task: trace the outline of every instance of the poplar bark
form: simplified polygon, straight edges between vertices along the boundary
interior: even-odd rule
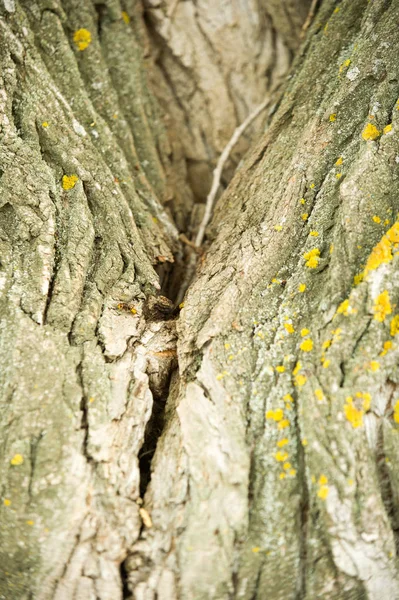
[[[399,482],[397,464],[399,448],[398,344],[399,154],[399,4],[388,0],[322,0],[301,44],[301,30],[311,3],[291,0],[238,2],[130,0],[3,0],[0,9],[0,323],[1,456],[0,598],[52,600],[228,600],[398,599]],[[180,310],[172,304],[192,250],[180,242],[180,233],[193,236],[200,220],[216,159],[235,130],[286,73],[293,64],[272,109],[240,141],[223,176],[224,193],[219,197],[195,276]]]

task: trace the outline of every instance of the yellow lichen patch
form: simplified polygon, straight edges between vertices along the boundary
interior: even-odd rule
[[[380,363],[377,361],[371,361],[368,366],[370,371],[374,372],[378,371],[380,367]]]
[[[275,410],[269,410],[265,413],[266,419],[269,419],[279,422],[283,419],[284,413],[282,409],[277,409]]]
[[[283,447],[289,443],[289,440],[287,438],[283,438],[277,442],[277,446],[278,448],[282,448]]]
[[[10,464],[14,466],[20,466],[22,463],[23,465],[24,460],[23,456],[20,454],[15,454],[11,460],[10,459]]]
[[[356,398],[362,399],[362,403],[363,409],[366,413],[370,410],[371,402],[371,397],[370,393],[366,392],[356,392]]]
[[[301,331],[301,335],[302,337],[306,337],[310,332],[310,330],[306,328],[303,328]]]
[[[286,394],[283,398],[284,401],[287,402],[294,402],[294,400],[291,394]]]
[[[353,403],[353,399],[350,395],[346,399],[344,407],[344,413],[346,418],[351,424],[353,428],[357,428],[363,425],[363,417],[364,411],[356,408]]]
[[[336,178],[339,179],[342,177],[342,173],[336,173]]]
[[[328,349],[331,345],[332,341],[331,339],[328,339],[324,341],[322,345],[322,349],[324,350]]]
[[[291,323],[284,323],[284,327],[286,331],[290,334],[294,333],[296,331]]]
[[[302,367],[302,365],[300,361],[299,360],[296,364],[295,368],[293,370],[293,375],[296,376],[298,374]]]
[[[296,469],[292,468],[294,469],[290,469],[288,473],[291,477],[295,477],[297,472]]]
[[[130,18],[127,12],[126,11],[122,11],[122,13],[121,13],[123,21],[127,24],[131,23],[130,22]]]
[[[282,430],[288,427],[290,423],[289,424],[289,420],[285,419],[282,419],[278,424],[278,429]]]
[[[285,472],[281,472],[279,475],[279,479],[281,479],[281,480],[286,478],[286,474]]]
[[[354,276],[354,284],[355,286],[359,285],[364,278],[364,274],[363,272]]]
[[[349,299],[345,299],[340,305],[337,310],[337,314],[343,314],[344,316],[348,316],[352,314],[356,314],[357,313],[357,309],[353,308],[349,303]]]
[[[225,369],[223,372],[219,373],[216,375],[216,379],[219,381],[223,379],[225,376],[229,375],[229,371],[228,373]]]
[[[317,495],[320,499],[325,500],[327,499],[329,492],[329,487],[326,485],[324,485],[320,487],[317,493]]]
[[[390,332],[391,336],[395,336],[399,334],[399,315],[395,315],[392,319],[390,325]]]
[[[82,51],[86,49],[90,44],[92,40],[90,31],[84,28],[81,28],[74,33],[73,40],[78,48],[79,51]]]
[[[320,260],[319,255],[320,257],[320,249],[318,248],[313,248],[313,249],[303,255],[303,257],[306,261],[305,264],[308,268],[316,268],[318,265]]]
[[[253,547],[252,550],[253,553],[257,553],[262,549],[259,547]]]
[[[314,237],[318,237],[319,235],[319,234],[316,230],[312,230],[311,232],[310,230],[310,236]]]
[[[391,261],[393,257],[392,250],[398,250],[399,244],[399,222],[396,222],[385,234],[377,245],[373,249],[368,259],[365,270],[365,274],[372,270],[377,269],[380,265]]]
[[[308,442],[306,438],[303,438],[301,441],[302,446],[306,447],[308,444]]]
[[[388,340],[384,342],[383,349],[380,353],[379,356],[385,356],[388,352],[388,351],[392,349],[393,345],[392,341]]]
[[[381,134],[381,133],[374,124],[370,123],[368,123],[364,129],[362,133],[362,138],[366,141],[372,140],[376,140]]]
[[[77,175],[73,175],[67,176],[69,175],[64,175],[62,179],[62,186],[64,190],[68,190],[73,189],[78,181],[78,177]]]
[[[306,284],[304,283],[300,283],[298,287],[298,291],[301,293],[305,292],[306,288]]]
[[[302,199],[301,197],[300,202],[303,206],[306,202],[307,201],[303,198]]]
[[[283,373],[285,371],[285,367],[282,365],[278,365],[280,366],[276,366],[276,371],[280,373]]]
[[[323,401],[324,397],[323,393],[321,389],[316,389],[314,393],[318,401]]]
[[[394,406],[394,412],[393,417],[395,422],[399,424],[399,400],[397,400]]]
[[[305,352],[310,352],[313,348],[313,341],[310,339],[305,339],[300,345],[300,349]]]
[[[331,122],[335,122],[337,117],[337,114],[335,113],[333,113],[329,115],[329,121]]]
[[[231,348],[231,344],[229,343],[225,343],[224,346],[225,349],[228,350]]]
[[[309,189],[314,189],[315,187],[315,183],[311,183],[309,187],[311,188]]]
[[[378,224],[381,223],[381,219],[378,215],[374,215],[372,218],[373,221]]]
[[[10,500],[6,498],[3,501],[4,506],[9,507],[11,504],[11,500]]]
[[[326,485],[328,482],[328,478],[323,474],[321,474],[318,481],[319,485]]]
[[[334,245],[333,242],[330,246],[329,252],[331,256],[332,252],[333,254],[334,249]]]
[[[339,73],[342,73],[344,69],[348,67],[351,63],[351,61],[350,59],[346,59],[340,66],[339,69]]]
[[[286,461],[283,465],[283,469],[286,470],[292,469],[290,468],[292,467],[291,463],[287,462]]]
[[[341,157],[339,157],[335,163],[336,166],[339,166],[343,164],[343,158]]]
[[[275,225],[274,228],[277,232],[281,232],[283,228],[282,225]]]
[[[32,526],[34,525],[34,521],[32,520],[27,520],[26,523],[27,525]]]
[[[328,368],[330,364],[330,360],[325,360],[323,363],[323,368]]]
[[[50,124],[46,121],[44,121],[43,123],[42,121],[42,126],[43,128],[47,128],[49,125]]]
[[[302,375],[303,374],[299,374],[295,376],[295,385],[299,386],[299,387],[303,386],[306,382],[307,380],[306,376]]]
[[[307,214],[309,213],[303,213],[301,216],[302,220],[305,221],[307,220],[309,215]]]
[[[289,456],[287,452],[282,451],[278,451],[274,456],[277,461],[280,462],[285,462]]]
[[[386,316],[392,313],[392,309],[391,305],[388,291],[384,290],[375,300],[373,308],[374,315],[374,319],[382,323],[385,320]]]
[[[383,133],[386,134],[392,131],[392,124],[389,124],[383,128]]]

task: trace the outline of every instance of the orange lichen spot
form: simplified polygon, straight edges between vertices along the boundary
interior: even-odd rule
[[[362,138],[366,141],[372,140],[376,140],[381,134],[381,133],[374,124],[370,123],[368,123],[364,129],[362,133]]]
[[[68,190],[73,189],[78,181],[78,177],[77,175],[73,175],[67,176],[69,175],[64,175],[62,179],[62,186],[64,190]]]
[[[326,485],[324,485],[320,487],[317,493],[317,495],[320,499],[325,500],[327,499],[329,492],[329,487]]]
[[[291,323],[284,323],[284,327],[286,331],[290,334],[294,333],[296,331]]]
[[[399,334],[399,315],[395,315],[392,319],[390,325],[390,332],[391,336],[395,336]]]
[[[278,429],[282,430],[288,427],[290,423],[289,420],[285,419],[282,419],[278,424]]]
[[[282,451],[278,451],[274,456],[277,461],[280,462],[285,462],[289,456],[287,452]]]
[[[303,258],[306,260],[305,265],[309,268],[316,268],[318,265],[320,260],[319,255],[320,257],[320,249],[318,248],[313,248],[313,249],[303,255]]]
[[[11,500],[10,500],[6,498],[3,501],[4,506],[9,507],[11,504]]]
[[[374,372],[378,371],[380,367],[380,363],[377,361],[371,361],[369,364],[369,369],[373,372]]]
[[[379,224],[381,223],[381,219],[378,215],[374,215],[372,218],[372,219],[375,223]]]
[[[353,399],[350,395],[346,399],[344,407],[344,413],[346,418],[351,424],[353,428],[357,428],[363,425],[363,417],[364,411],[356,408],[353,403]]]
[[[383,134],[387,134],[392,131],[392,124],[389,124],[383,128]]]
[[[323,401],[324,397],[323,392],[321,389],[316,389],[314,393],[318,401]]]
[[[265,413],[266,419],[270,419],[276,421],[276,422],[280,422],[283,418],[284,414],[283,410],[279,408],[273,411],[274,410],[269,410]]]
[[[335,113],[333,113],[329,115],[329,121],[331,122],[335,122],[337,117],[337,114]]]
[[[43,123],[42,121],[42,126],[43,128],[47,128],[49,125],[50,124],[46,121],[44,121]]]
[[[343,159],[344,158],[340,157],[336,160],[335,165],[338,166],[339,166],[343,164]]]
[[[280,373],[283,373],[285,371],[285,367],[282,365],[278,365],[280,366],[276,366],[276,371]]]
[[[293,370],[293,375],[296,376],[298,374],[302,367],[302,365],[300,361],[299,360],[296,364],[295,368]]]
[[[310,236],[314,237],[318,237],[319,235],[319,234],[316,230],[312,230],[311,232],[310,230]]]
[[[274,228],[277,232],[281,232],[283,228],[283,226],[281,225],[275,225]]]
[[[10,464],[14,466],[20,466],[22,463],[23,465],[24,460],[23,456],[20,454],[15,454],[11,460],[10,459]]]
[[[277,442],[277,447],[280,448],[281,448],[288,444],[289,442],[288,438],[283,438]]]
[[[301,374],[297,374],[299,375],[295,376],[295,385],[299,386],[299,387],[303,386],[306,382],[307,380],[306,376],[305,376]]]
[[[74,32],[73,40],[78,48],[79,51],[82,51],[86,49],[90,44],[92,40],[90,31],[84,28],[82,28]]]
[[[305,352],[309,352],[312,351],[313,347],[313,341],[310,339],[305,339],[300,345],[300,349]]]
[[[122,14],[122,18],[125,23],[125,24],[129,24],[130,22],[130,18],[127,12],[126,11],[122,11],[121,16]]]
[[[391,305],[388,291],[384,290],[375,300],[373,308],[374,315],[374,319],[382,323],[385,320],[386,316],[392,313],[392,309]]]
[[[301,216],[302,220],[305,221],[307,220],[309,215],[307,214],[309,213],[303,213]]]
[[[393,345],[392,341],[388,340],[384,342],[383,349],[380,353],[379,356],[385,356],[388,352],[388,351],[392,349]]]

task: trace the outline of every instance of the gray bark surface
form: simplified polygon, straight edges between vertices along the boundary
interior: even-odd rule
[[[397,562],[399,515],[397,462],[399,447],[397,275],[399,127],[399,4],[385,0],[323,0],[299,51],[300,30],[310,4],[295,2],[222,2],[201,1],[176,3],[57,0],[4,0],[0,6],[0,323],[1,455],[0,599],[108,600],[351,599],[394,600],[399,597]],[[215,161],[237,125],[248,115],[287,68],[296,50],[294,65],[270,123],[219,200],[196,275],[179,314],[159,293],[174,287],[189,254],[178,234],[195,232]],[[249,136],[236,148],[225,181],[249,145]]]

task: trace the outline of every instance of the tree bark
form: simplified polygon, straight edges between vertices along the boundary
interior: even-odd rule
[[[189,600],[222,599],[396,599],[399,595],[397,563],[399,517],[397,359],[399,285],[396,274],[398,244],[399,84],[399,4],[388,0],[323,0],[299,50],[300,33],[309,2],[222,3],[203,2],[101,2],[4,0],[0,9],[1,119],[0,176],[1,320],[1,563],[0,598],[13,599]],[[261,135],[216,206],[205,249],[180,314],[158,292],[174,293],[189,251],[181,245],[178,234],[195,232],[217,157],[238,124],[261,102],[297,52],[282,98],[276,98],[270,127]],[[225,184],[250,142],[244,138],[224,175]]]

